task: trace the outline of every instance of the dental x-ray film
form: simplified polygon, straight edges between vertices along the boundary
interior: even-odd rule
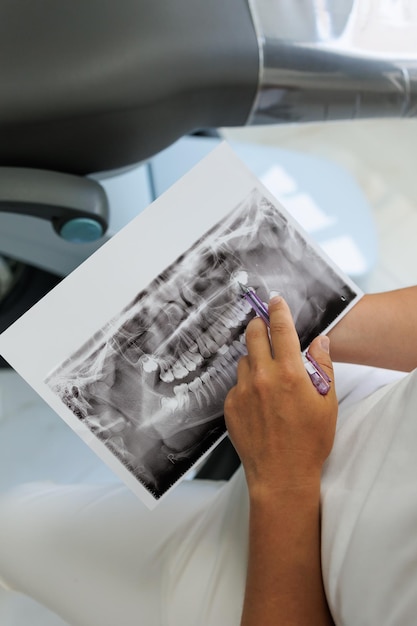
[[[243,296],[238,284],[249,285],[267,303],[271,290],[281,293],[290,305],[303,351],[314,337],[329,330],[362,296],[360,289],[331,262],[287,212],[237,158],[226,144],[221,145],[85,262],[0,337],[0,353],[151,509],[226,435],[222,404],[229,389],[235,384],[237,362],[246,352],[244,331],[254,312]]]

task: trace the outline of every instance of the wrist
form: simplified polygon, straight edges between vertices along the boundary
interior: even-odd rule
[[[248,482],[248,489],[250,502],[252,506],[263,506],[269,503],[281,503],[284,501],[296,500],[298,501],[302,500],[315,501],[320,498],[320,487],[321,471],[309,475],[308,477],[301,477],[297,480],[284,480],[280,479],[265,481],[254,481]]]
[[[372,295],[365,294],[348,313],[332,328],[328,334],[330,341],[330,353],[333,362],[347,362],[360,363],[363,358],[362,352],[367,348],[369,330],[367,324],[367,320],[372,318]]]
[[[256,466],[243,463],[249,494],[259,498],[268,497],[274,495],[283,497],[292,493],[301,495],[320,491],[320,486],[322,467],[323,463],[318,461],[315,456],[310,458],[308,454],[298,455],[292,453],[286,456],[282,453],[277,456],[280,457],[273,462],[263,463],[261,467]]]

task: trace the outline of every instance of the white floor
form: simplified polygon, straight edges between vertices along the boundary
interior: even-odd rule
[[[356,179],[367,197],[375,220],[379,246],[378,259],[367,280],[367,290],[374,291],[395,288],[417,283],[417,179],[415,172],[417,145],[417,121],[373,121],[363,122],[320,124],[305,126],[266,127],[224,132],[227,138],[262,143],[324,156],[334,160],[349,170]],[[32,391],[26,384],[10,371],[2,371],[0,375],[0,489],[28,480],[48,480],[65,482],[94,481],[118,481]],[[62,620],[38,607],[35,603],[16,594],[0,591],[0,625],[5,626],[65,626]]]

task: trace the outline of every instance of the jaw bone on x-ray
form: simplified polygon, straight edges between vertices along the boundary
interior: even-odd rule
[[[237,279],[244,280],[267,302],[271,290],[279,291],[288,301],[294,317],[302,349],[306,349],[313,338],[325,330],[356,296],[354,291],[304,238],[295,226],[259,190],[254,190],[246,199],[156,278],[114,319],[96,333],[92,339],[47,377],[46,383],[70,409],[114,454],[157,500],[209,449],[224,435],[223,403],[227,392],[235,382],[237,360],[246,352],[244,334],[247,323],[254,315],[248,303],[242,298]]]

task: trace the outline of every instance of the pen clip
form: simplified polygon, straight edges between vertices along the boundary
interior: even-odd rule
[[[303,356],[305,368],[313,384],[321,395],[325,395],[329,392],[330,388],[331,379],[315,360],[307,351]]]

